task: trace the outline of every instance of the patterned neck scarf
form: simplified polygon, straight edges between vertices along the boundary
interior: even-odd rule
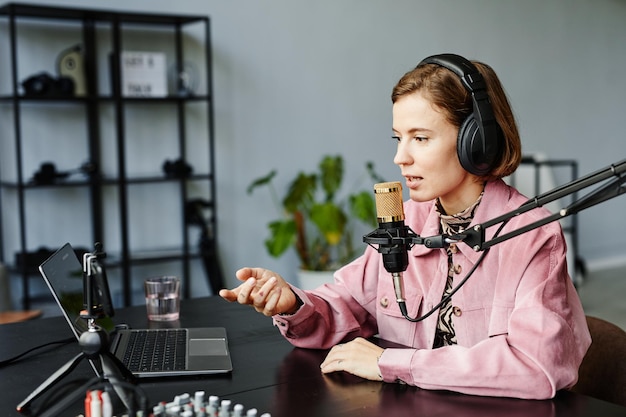
[[[436,210],[440,218],[441,228],[443,233],[450,234],[459,233],[465,230],[471,222],[474,216],[476,210],[484,194],[484,189],[475,202],[464,210],[456,214],[451,215],[447,215],[439,199],[437,199],[436,206]]]
[[[441,229],[443,233],[450,235],[462,232],[470,225],[485,190],[483,190],[476,201],[470,206],[457,214],[451,215],[446,214],[443,207],[438,199],[436,203],[436,209],[440,218]],[[433,348],[437,348],[448,345],[453,345],[457,343],[455,330],[453,325],[454,309],[452,305],[452,299],[450,299],[440,307]],[[448,273],[442,299],[452,292],[454,276],[458,273],[453,261],[453,254],[456,253],[456,247],[451,245],[447,248],[448,262]]]

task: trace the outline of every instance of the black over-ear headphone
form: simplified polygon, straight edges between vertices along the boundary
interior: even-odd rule
[[[504,139],[502,131],[496,120],[487,92],[486,84],[482,75],[470,61],[458,55],[452,54],[441,54],[428,57],[421,61],[417,67],[426,64],[435,64],[448,69],[457,75],[465,87],[471,95],[473,104],[473,111],[463,122],[460,126],[457,141],[457,151],[460,162],[464,169],[475,175],[481,176],[489,173],[499,161]]]

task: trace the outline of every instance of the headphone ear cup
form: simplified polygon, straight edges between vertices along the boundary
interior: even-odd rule
[[[457,153],[461,164],[464,169],[474,175],[481,176],[488,174],[494,166],[499,158],[502,139],[502,134],[499,126],[496,131],[496,137],[491,139],[491,143],[482,136],[478,124],[473,114],[466,118],[460,127],[457,140]]]
[[[472,114],[464,120],[459,129],[457,140],[457,154],[462,167],[467,171],[475,175],[483,175],[486,170],[481,156],[482,152],[480,144],[483,143],[478,124]]]

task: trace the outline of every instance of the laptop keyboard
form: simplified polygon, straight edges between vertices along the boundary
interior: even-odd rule
[[[129,342],[123,361],[124,365],[132,372],[176,371],[185,369],[185,365],[187,337],[187,329],[159,329],[157,330],[133,330],[130,335]]]

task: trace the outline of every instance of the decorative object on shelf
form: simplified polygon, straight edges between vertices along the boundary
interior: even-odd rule
[[[167,178],[186,178],[190,177],[193,172],[193,167],[181,158],[174,161],[166,160],[163,164],[162,168]]]
[[[63,76],[59,77],[55,77],[46,72],[40,72],[25,79],[21,84],[26,96],[45,97],[70,97],[74,95],[75,86],[73,81],[71,78]]]
[[[373,194],[370,190],[359,191],[343,196],[338,195],[344,176],[344,161],[341,155],[323,157],[316,172],[310,173],[299,172],[291,182],[283,199],[279,202],[272,181],[277,173],[274,169],[267,175],[252,181],[247,190],[249,195],[256,187],[269,186],[275,202],[282,214],[282,218],[269,222],[270,236],[265,242],[266,248],[271,256],[278,257],[282,255],[292,246],[296,249],[300,262],[300,268],[304,270],[334,270],[350,261],[356,256],[357,252],[353,245],[353,226],[350,219],[356,219],[372,227],[376,227],[376,212]],[[368,177],[375,182],[383,181],[375,172],[373,163],[369,162],[365,164]]]
[[[77,173],[81,173],[92,179],[99,174],[97,165],[91,161],[87,161],[77,168],[69,171],[57,171],[55,163],[49,162],[43,162],[40,166],[39,170],[35,172],[31,181],[32,184],[41,185],[47,185],[56,184],[63,181],[71,175]]]
[[[168,77],[170,84],[169,89],[170,93],[182,97],[186,97],[193,96],[197,87],[198,75],[198,71],[195,65],[190,62],[184,62],[182,67],[180,70],[175,63],[170,68]]]
[[[85,73],[84,68],[82,51],[80,45],[76,45],[63,51],[58,55],[56,64],[58,76],[54,76],[46,71],[42,71],[31,76],[22,81],[21,85],[26,96],[43,97],[63,97],[82,96],[86,95]]]
[[[86,86],[84,62],[81,45],[75,45],[61,52],[57,59],[57,71],[60,76],[69,78],[73,81],[74,87],[74,95],[78,97],[86,96]]]
[[[120,54],[121,91],[123,96],[130,97],[167,97],[166,57],[164,53],[156,52],[146,52],[124,51]]]

